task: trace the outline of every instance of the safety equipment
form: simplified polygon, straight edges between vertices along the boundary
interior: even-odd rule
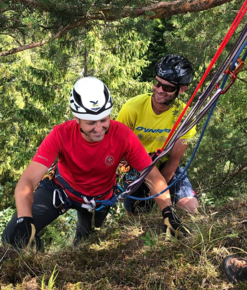
[[[164,219],[164,232],[167,234],[170,230],[170,234],[176,238],[180,238],[184,236],[187,236],[190,232],[189,228],[183,225],[182,225],[175,212],[171,206],[168,206],[162,210],[162,215]]]
[[[107,87],[103,82],[98,79],[94,77],[86,77],[78,80],[75,84],[71,92],[70,97],[70,107],[74,116],[80,119],[86,120],[90,120],[94,121],[99,120],[109,115],[110,115],[113,105],[112,98],[110,92]]]
[[[174,55],[170,54],[166,56],[161,58],[155,65],[154,70],[154,74],[163,79],[173,84],[180,86],[185,85],[189,85],[193,79],[194,76],[194,72],[192,64],[188,59],[178,55]]]
[[[29,217],[21,217],[17,219],[15,228],[14,229],[12,236],[10,238],[10,243],[16,247],[19,248],[24,249],[28,249],[30,246],[35,237],[36,230],[33,222],[33,218]]]
[[[155,78],[157,77],[154,77],[153,81],[153,85],[158,88],[161,87],[163,88],[161,89],[165,92],[175,92],[177,90],[177,86],[173,86],[161,83],[160,81]]]
[[[247,280],[247,260],[237,257],[234,255],[228,255],[223,261],[223,268],[227,277],[231,283],[236,284],[236,282],[241,281]]]

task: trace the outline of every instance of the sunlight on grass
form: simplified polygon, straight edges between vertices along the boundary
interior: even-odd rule
[[[17,289],[28,289],[30,284],[41,285],[41,289],[60,289],[111,290],[116,289],[127,290],[131,289],[152,290],[182,290],[216,289],[220,290],[239,289],[246,289],[247,283],[242,283],[234,286],[227,281],[221,267],[224,257],[233,253],[243,256],[247,255],[246,248],[246,227],[247,197],[241,195],[241,201],[236,200],[216,208],[212,206],[201,209],[199,214],[195,215],[178,210],[177,211],[182,221],[192,230],[191,234],[182,239],[176,239],[163,233],[163,221],[159,210],[155,207],[151,213],[130,217],[123,212],[111,213],[114,220],[107,222],[101,229],[97,229],[88,239],[82,241],[77,248],[71,246],[74,233],[74,227],[69,230],[67,238],[57,230],[49,234],[54,240],[42,253],[31,251],[24,253],[19,253],[10,248],[7,252],[4,248],[0,251],[2,290],[12,284],[19,285]]]

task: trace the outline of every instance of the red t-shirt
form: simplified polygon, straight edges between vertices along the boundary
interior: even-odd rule
[[[69,184],[73,189],[86,195],[91,196],[96,196],[106,192],[115,185],[116,171],[118,164],[124,157],[131,166],[140,172],[147,166],[151,164],[151,159],[135,134],[125,125],[119,122],[111,120],[109,130],[102,140],[98,142],[89,142],[84,139],[80,131],[80,127],[75,120],[72,120],[56,126],[53,129],[43,141],[39,147],[33,159],[35,161],[44,165],[49,168],[58,156],[58,166],[60,174]],[[72,199],[82,202],[81,199],[67,192]],[[111,194],[103,195],[102,199],[108,199]]]

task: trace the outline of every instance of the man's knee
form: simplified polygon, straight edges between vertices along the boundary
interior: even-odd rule
[[[190,197],[185,197],[179,200],[176,204],[176,206],[187,211],[191,213],[198,213],[198,209],[199,205],[197,198],[192,196],[188,196]]]
[[[105,206],[105,207],[100,210],[101,211],[96,212],[95,217],[95,227],[101,227],[103,224],[109,212],[110,208],[109,206]]]

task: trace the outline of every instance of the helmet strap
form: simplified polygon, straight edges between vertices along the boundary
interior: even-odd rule
[[[110,124],[106,132],[104,133],[107,134],[108,133],[110,126]]]
[[[86,134],[84,135],[89,136],[82,130],[81,126],[80,129],[81,133]]]

